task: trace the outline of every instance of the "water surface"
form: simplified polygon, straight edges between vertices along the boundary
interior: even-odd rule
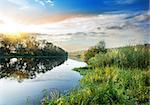
[[[71,70],[76,67],[82,67],[87,65],[83,62],[76,61],[74,60],[68,59],[68,60],[59,66],[55,67],[51,70],[44,73],[40,73],[38,75],[36,72],[36,77],[32,79],[32,78],[25,78],[21,81],[18,81],[17,79],[5,77],[0,79],[0,105],[25,105],[27,104],[27,100],[31,102],[30,103],[38,105],[43,96],[43,90],[48,90],[57,89],[62,92],[67,91],[78,85],[81,77],[79,73]]]

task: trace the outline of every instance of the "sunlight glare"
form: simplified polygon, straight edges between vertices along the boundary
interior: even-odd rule
[[[9,18],[3,17],[2,19],[4,22],[4,24],[0,25],[0,32],[5,33],[15,33],[16,34],[17,33],[22,32],[23,28],[24,29],[23,25],[17,23],[11,19]]]

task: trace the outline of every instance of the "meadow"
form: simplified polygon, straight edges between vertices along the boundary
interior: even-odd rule
[[[105,48],[105,44],[104,42],[100,42],[100,43],[86,51],[82,54],[82,58],[88,65],[87,67],[77,68],[73,69],[83,75],[83,77],[80,81],[80,86],[75,88],[67,94],[63,95],[62,94],[59,98],[54,96],[50,98],[44,97],[42,101],[42,105],[136,105],[140,104],[147,105],[149,104],[149,100],[150,94],[149,96],[150,88],[150,75],[149,66],[150,58],[149,56],[150,46],[149,44],[128,46],[120,48],[107,49]]]

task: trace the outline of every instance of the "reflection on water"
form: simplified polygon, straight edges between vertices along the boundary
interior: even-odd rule
[[[49,91],[49,95],[50,93],[50,91],[54,89],[58,89],[61,92],[65,92],[71,89],[79,84],[79,81],[81,77],[79,73],[74,71],[72,71],[72,69],[78,67],[82,67],[86,66],[86,63],[69,59],[62,64],[58,66],[53,68],[53,69],[48,71],[45,73],[41,73],[35,76],[37,77],[33,79],[26,79],[22,82],[21,83],[16,81],[16,80],[8,78],[1,78],[0,81],[0,105],[28,105],[30,104],[27,104],[27,100],[31,101],[32,103],[29,105],[41,105],[41,101],[44,94],[43,91],[45,90]],[[15,60],[17,59],[12,59],[13,62],[17,61]]]
[[[45,72],[50,70],[54,68],[54,67],[62,64],[66,59],[65,57],[46,58],[39,57],[37,58],[38,57],[30,58],[24,58],[18,57],[20,58],[0,58],[0,79],[3,78],[7,78],[16,79],[20,82],[24,80],[25,79],[31,79],[35,78],[37,74],[41,73],[45,73]]]

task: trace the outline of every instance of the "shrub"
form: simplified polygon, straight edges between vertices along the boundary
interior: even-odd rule
[[[141,45],[137,46],[132,46],[116,49],[111,49],[106,52],[108,53],[101,53],[101,52],[97,54],[93,58],[89,59],[88,64],[92,65],[94,67],[99,67],[104,66],[102,67],[109,66],[116,65],[116,66],[124,68],[133,68],[148,69],[150,59],[149,52],[149,45]]]
[[[104,41],[100,41],[96,46],[92,47],[88,50],[84,52],[84,54],[82,58],[85,62],[88,62],[89,59],[93,57],[100,52],[102,53],[106,53],[107,51],[105,47],[105,42]]]

